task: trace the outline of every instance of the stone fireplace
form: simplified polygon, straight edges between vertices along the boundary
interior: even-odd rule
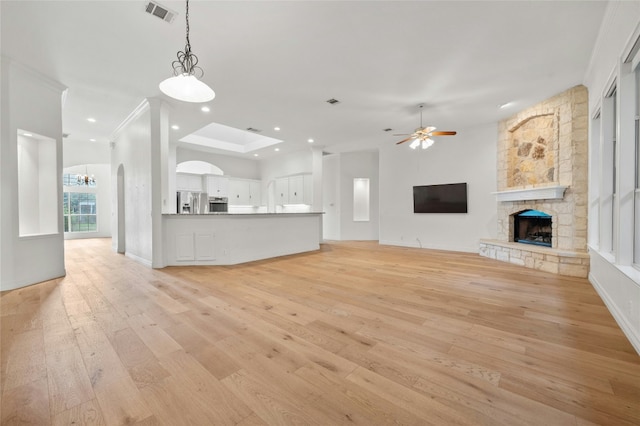
[[[498,152],[498,191],[496,195],[498,206],[497,240],[481,240],[479,253],[484,256],[539,270],[572,276],[587,277],[589,269],[589,259],[587,249],[588,95],[585,86],[577,86],[521,112],[499,123]]]

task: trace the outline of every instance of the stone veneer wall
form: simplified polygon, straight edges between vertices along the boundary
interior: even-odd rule
[[[480,247],[481,255],[545,271],[566,275],[586,277],[589,269],[589,258],[587,252],[588,172],[588,90],[581,84],[519,113],[499,123],[498,152],[498,191],[535,188],[558,185],[567,186],[563,199],[498,202],[498,223],[497,240],[482,240]],[[540,210],[552,215],[552,248],[532,246],[513,242],[513,214],[527,209]]]

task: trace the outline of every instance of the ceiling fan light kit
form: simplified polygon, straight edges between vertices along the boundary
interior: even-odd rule
[[[407,138],[396,143],[398,145],[408,141],[412,141],[409,147],[414,150],[420,145],[424,150],[430,147],[435,143],[431,136],[445,136],[456,135],[456,131],[435,131],[437,127],[431,126],[427,127],[423,127],[422,120],[422,111],[423,105],[419,105],[420,111],[420,126]]]
[[[215,96],[215,92],[205,83],[200,80],[204,74],[202,68],[198,66],[198,57],[191,52],[191,47],[189,37],[189,0],[186,0],[186,43],[184,52],[180,51],[177,54],[177,60],[172,62],[174,72],[173,76],[162,81],[159,85],[160,90],[168,96],[181,101],[201,103],[211,101]]]

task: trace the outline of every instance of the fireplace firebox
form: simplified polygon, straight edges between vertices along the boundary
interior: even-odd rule
[[[514,241],[521,243],[552,247],[552,216],[541,211],[535,210],[525,210],[513,215],[514,221]]]

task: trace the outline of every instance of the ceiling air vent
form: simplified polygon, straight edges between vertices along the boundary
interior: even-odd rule
[[[67,133],[63,133],[62,136],[64,138],[68,138],[69,136],[69,134]]]
[[[246,130],[251,132],[258,133],[262,132],[262,130],[250,127],[246,128]]]
[[[384,132],[388,132],[394,130],[391,128],[387,128],[383,129]]]
[[[332,98],[326,101],[326,102],[332,105],[339,103],[340,101],[334,98]]]
[[[145,11],[150,14],[159,18],[167,22],[171,23],[175,16],[176,16],[176,12],[170,10],[164,6],[152,1],[148,1],[145,7]]]

